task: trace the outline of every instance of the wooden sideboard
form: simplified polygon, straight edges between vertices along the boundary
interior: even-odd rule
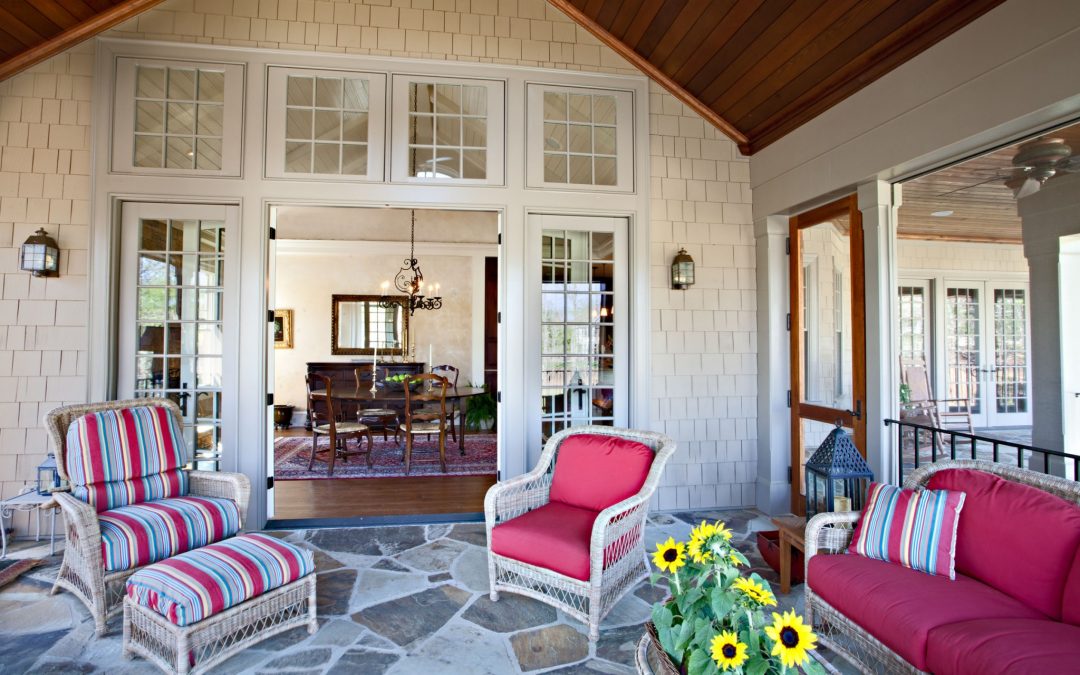
[[[371,362],[331,361],[333,362],[310,362],[306,364],[308,374],[319,374],[330,378],[334,390],[351,390],[356,387],[355,370],[361,367],[363,380],[370,383],[371,379]],[[377,366],[377,375],[378,381],[383,381],[385,377],[401,374],[418,374],[426,372],[426,363],[407,362],[403,363],[389,362],[385,363],[379,362]],[[355,421],[355,410],[340,410],[339,414],[343,420]],[[398,404],[388,404],[386,407],[397,410],[400,414],[404,409],[404,403]],[[305,427],[310,430],[310,416]]]

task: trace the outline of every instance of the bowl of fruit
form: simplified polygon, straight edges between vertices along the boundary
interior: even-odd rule
[[[421,383],[420,379],[409,383],[412,374],[402,374],[394,375],[385,377],[382,383],[383,387],[389,391],[403,391],[408,383],[410,391],[416,391]]]

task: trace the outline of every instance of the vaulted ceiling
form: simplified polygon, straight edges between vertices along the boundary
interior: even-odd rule
[[[548,0],[731,137],[746,155],[765,147],[1000,4],[1004,0]]]

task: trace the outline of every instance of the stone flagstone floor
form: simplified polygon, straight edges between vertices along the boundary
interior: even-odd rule
[[[466,524],[279,531],[271,533],[314,551],[318,574],[318,611],[321,629],[312,637],[302,628],[266,640],[213,670],[217,673],[253,673],[397,675],[466,675],[536,673],[579,675],[634,673],[634,651],[652,602],[664,596],[663,590],[643,583],[617,605],[602,625],[599,643],[589,645],[584,626],[545,604],[504,592],[497,604],[489,601],[484,525]],[[107,673],[117,675],[157,672],[144,661],[121,658],[120,616],[111,620],[106,638],[94,638],[93,623],[86,609],[69,594],[47,595],[61,558],[57,555],[0,591],[0,673]],[[756,570],[779,590],[778,576],[765,565],[757,551],[754,532],[772,528],[769,518],[756,511],[739,510],[652,515],[646,533],[650,549],[669,536],[685,541],[694,523],[721,518],[735,531],[739,549],[748,555]],[[14,547],[15,557],[46,556],[49,548],[20,541]],[[782,608],[802,608],[800,585],[790,595],[777,597]]]

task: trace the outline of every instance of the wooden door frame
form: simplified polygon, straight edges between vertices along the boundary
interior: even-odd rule
[[[854,430],[854,443],[865,458],[867,445],[866,410],[866,392],[865,260],[862,220],[856,193],[792,217],[789,222],[789,303],[791,442],[791,507],[794,514],[805,515],[805,504],[799,478],[803,444],[801,420],[806,419],[832,424],[839,420],[844,426]],[[851,268],[852,392],[853,410],[861,413],[857,419],[853,412],[802,402],[802,376],[803,358],[801,341],[802,323],[801,308],[805,300],[802,295],[803,278],[800,231],[829,220],[848,215],[850,227]]]

